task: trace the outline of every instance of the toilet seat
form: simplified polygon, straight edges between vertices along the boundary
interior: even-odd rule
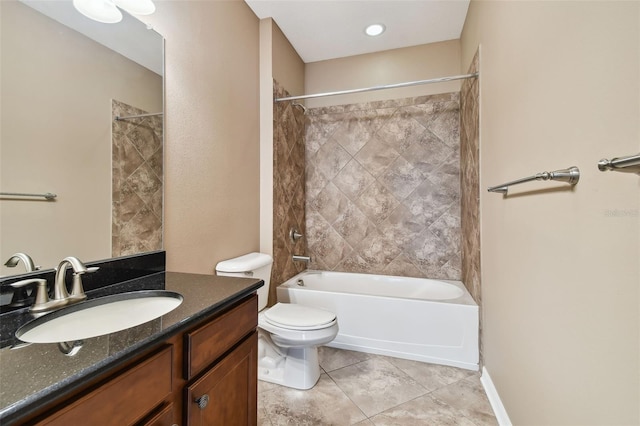
[[[278,346],[282,348],[306,348],[310,350],[313,347],[328,343],[334,339],[339,331],[337,319],[318,327],[310,329],[294,329],[273,324],[265,317],[265,311],[259,313],[258,318],[258,328],[264,332],[268,332],[272,341]]]
[[[334,313],[320,309],[289,303],[275,303],[277,304],[265,311],[263,318],[271,325],[282,328],[292,330],[318,330],[330,327],[336,323],[336,316]]]

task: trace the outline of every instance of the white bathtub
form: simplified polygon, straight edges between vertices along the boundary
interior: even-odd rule
[[[300,304],[330,310],[337,314],[340,334],[328,346],[345,349],[477,370],[479,355],[478,344],[479,308],[461,282],[323,271],[304,271],[277,287],[278,301]],[[298,285],[300,279],[304,285]]]

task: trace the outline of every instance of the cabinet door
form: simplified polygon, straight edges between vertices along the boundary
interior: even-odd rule
[[[186,397],[185,408],[188,425],[193,426],[201,425],[212,426],[221,425],[228,426],[243,425],[255,425],[257,421],[257,332],[254,332],[236,348],[189,386],[185,390]]]
[[[169,403],[153,414],[148,418],[136,425],[137,426],[176,426],[173,421],[174,413],[174,409],[173,404]]]

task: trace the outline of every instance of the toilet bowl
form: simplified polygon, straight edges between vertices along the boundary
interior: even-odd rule
[[[320,375],[317,346],[331,342],[338,334],[338,322],[335,314],[329,311],[290,303],[277,303],[270,308],[266,308],[269,291],[271,268],[273,261],[269,255],[261,253],[252,253],[224,261],[217,264],[216,273],[221,276],[247,277],[262,279],[266,283],[258,290],[258,379],[298,389],[311,389],[317,382]]]

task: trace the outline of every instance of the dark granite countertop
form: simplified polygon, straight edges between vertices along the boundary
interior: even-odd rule
[[[9,425],[55,399],[61,398],[84,384],[87,379],[116,368],[145,351],[151,349],[165,340],[250,294],[263,285],[262,280],[167,272],[161,272],[86,292],[90,299],[107,295],[132,291],[160,289],[174,291],[183,295],[184,300],[176,309],[161,317],[138,326],[118,332],[85,340],[79,352],[73,356],[64,355],[57,344],[38,344],[22,345],[13,335],[18,327],[33,318],[25,309],[0,317],[0,324],[2,344],[0,350],[0,425]]]

